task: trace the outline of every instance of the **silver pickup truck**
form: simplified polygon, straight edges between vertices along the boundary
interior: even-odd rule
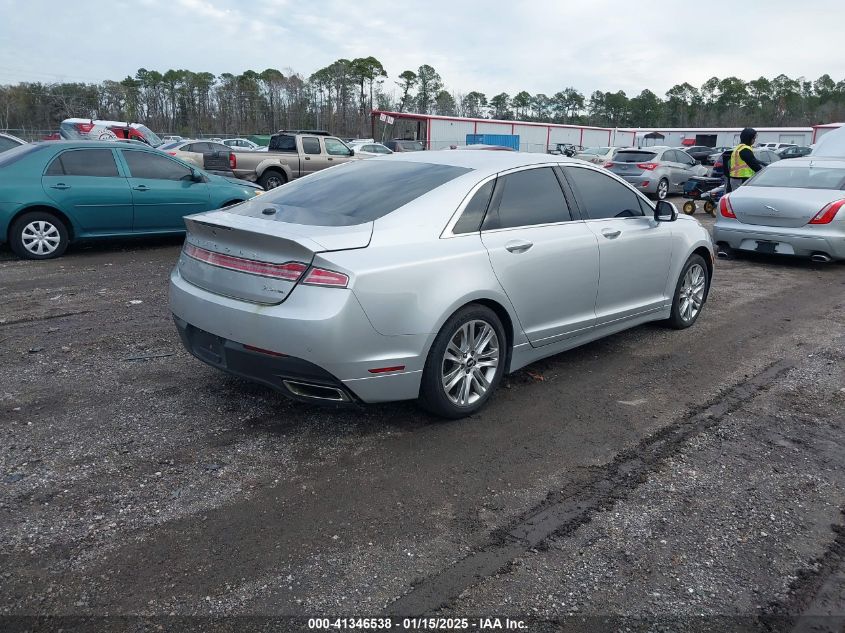
[[[354,151],[338,138],[329,135],[325,132],[282,131],[272,136],[267,151],[235,151],[232,168],[235,175],[239,178],[255,182],[267,190],[280,186],[294,179],[356,158]]]

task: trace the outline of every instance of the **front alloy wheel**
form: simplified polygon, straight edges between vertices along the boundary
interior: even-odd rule
[[[700,314],[707,296],[709,281],[709,274],[705,262],[701,256],[694,254],[689,259],[684,266],[677,284],[673,300],[669,324],[676,329],[683,329],[692,325],[697,319]]]
[[[484,305],[470,304],[457,312],[444,324],[434,341],[427,357],[421,383],[419,403],[426,409],[439,416],[453,419],[467,416],[479,410],[489,398],[501,380],[506,365],[508,349],[506,335],[500,320],[494,311]]]

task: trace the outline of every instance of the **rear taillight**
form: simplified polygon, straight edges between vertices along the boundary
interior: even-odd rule
[[[614,166],[615,164],[611,161],[609,161],[604,164],[605,169],[606,168],[609,168]]]
[[[210,265],[230,270],[289,281],[296,282],[308,268],[306,264],[299,262],[288,262],[281,264],[256,261],[228,255],[211,251],[186,243],[183,251],[187,256]]]
[[[348,285],[349,277],[345,274],[334,271],[318,268],[312,268],[308,273],[301,284],[321,286],[344,288]]]
[[[177,153],[174,151],[168,151],[167,154],[172,156],[176,156]]]
[[[648,162],[646,163],[639,163],[638,162],[637,167],[642,169],[645,170],[653,170],[659,167],[659,163]]]
[[[93,123],[78,123],[74,125],[78,131],[87,134],[93,129],[94,125]]]
[[[736,215],[734,213],[728,196],[724,195],[720,200],[719,204],[720,212],[723,217],[736,219]]]
[[[237,161],[236,157],[234,153],[230,153],[229,156],[229,161],[230,167],[233,171],[237,166]]]
[[[827,224],[831,222],[837,214],[840,209],[845,203],[845,198],[828,204],[819,211],[807,224]]]

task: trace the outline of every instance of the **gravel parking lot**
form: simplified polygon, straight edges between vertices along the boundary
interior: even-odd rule
[[[811,630],[837,630],[845,624],[845,472],[842,457],[845,440],[845,266],[757,257],[718,262],[708,306],[693,329],[677,332],[655,325],[640,327],[530,366],[511,375],[481,414],[455,422],[440,422],[407,403],[336,410],[300,404],[207,367],[184,353],[167,309],[167,280],[182,240],[166,239],[76,246],[61,260],[23,262],[0,250],[0,420],[0,612],[11,631],[78,626],[140,630],[137,617],[151,617],[167,630],[229,626],[186,616],[255,616],[250,626],[281,630],[279,617],[377,615],[507,616],[525,620],[530,630]]]

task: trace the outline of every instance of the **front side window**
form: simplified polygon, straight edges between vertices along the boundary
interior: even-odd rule
[[[129,167],[131,178],[142,179],[167,180],[176,181],[189,178],[193,175],[188,167],[167,158],[150,152],[121,150]]]
[[[638,196],[635,192],[613,178],[598,171],[584,168],[565,167],[566,174],[571,181],[579,196],[584,211],[589,219],[597,219],[639,217],[644,215]]]
[[[81,149],[63,152],[53,160],[45,175],[87,176],[94,177],[119,177],[118,171],[111,149]]]
[[[319,139],[315,137],[303,137],[302,140],[303,153],[311,155],[318,155],[321,153],[321,149]]]
[[[553,170],[549,166],[516,172],[499,178],[497,183],[492,206],[484,222],[484,229],[486,230],[562,222],[571,220],[570,212],[559,183]]]
[[[327,154],[335,156],[347,156],[351,155],[349,148],[339,140],[331,138],[325,138],[324,141]]]

